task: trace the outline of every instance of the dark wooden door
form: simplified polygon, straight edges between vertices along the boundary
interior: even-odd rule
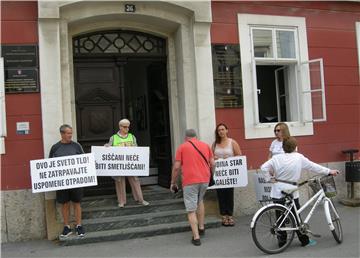
[[[110,136],[118,130],[118,122],[124,114],[124,102],[123,98],[124,88],[122,71],[123,69],[123,62],[114,58],[103,59],[76,58],[74,61],[75,93],[77,128],[77,133],[78,141],[83,147],[86,153],[91,152],[91,146],[102,146],[108,142]],[[113,180],[109,177],[98,177],[98,185],[99,193],[101,187],[109,186],[113,189]],[[86,188],[85,193],[93,189]]]
[[[158,184],[164,187],[169,187],[171,178],[171,167],[172,163],[171,142],[170,132],[169,113],[169,107],[166,70],[166,63],[162,62],[156,62],[156,63],[149,65],[147,69],[148,82],[148,86],[150,125],[151,144],[150,148],[151,154],[151,162],[155,163],[155,164],[158,169]]]

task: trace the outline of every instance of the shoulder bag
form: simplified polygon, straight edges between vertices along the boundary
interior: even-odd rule
[[[190,141],[188,141],[196,150],[202,157],[205,161],[206,163],[209,167],[210,177],[208,186],[210,187],[214,185],[215,183],[213,176],[213,175],[212,171],[211,166],[210,166],[208,161],[198,148]]]

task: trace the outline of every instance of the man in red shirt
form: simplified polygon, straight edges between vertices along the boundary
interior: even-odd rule
[[[187,129],[185,135],[185,142],[179,146],[176,152],[175,162],[172,169],[172,176],[170,189],[172,192],[177,191],[178,187],[176,183],[180,168],[182,168],[182,176],[183,196],[189,222],[193,233],[192,244],[197,246],[201,245],[200,236],[205,234],[204,223],[205,210],[204,207],[203,198],[209,183],[210,175],[209,166],[214,167],[214,163],[213,154],[210,147],[205,143],[196,139],[196,131],[193,129]]]

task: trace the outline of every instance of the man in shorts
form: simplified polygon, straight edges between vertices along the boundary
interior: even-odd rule
[[[214,167],[214,163],[213,154],[210,147],[205,142],[199,141],[196,137],[196,131],[193,129],[187,129],[185,135],[185,142],[179,146],[176,152],[175,162],[172,169],[172,174],[170,190],[173,192],[177,191],[178,187],[176,183],[180,168],[182,168],[182,181],[184,201],[193,236],[191,242],[195,246],[201,246],[200,236],[205,234],[204,222],[205,212],[203,198],[209,183],[210,175],[210,171],[209,166]],[[201,156],[200,151],[205,158],[205,159]]]
[[[72,189],[68,189],[56,191],[56,198],[57,202],[61,204],[61,209],[64,222],[64,228],[62,233],[60,236],[61,238],[65,238],[72,234],[71,228],[69,224],[70,208],[70,201],[73,203],[76,223],[75,229],[78,236],[83,237],[85,233],[84,229],[81,224],[81,207],[80,203],[82,199],[83,195],[83,188],[74,188]],[[49,158],[83,154],[84,152],[80,144],[76,142],[72,141],[72,126],[65,124],[60,127],[61,140],[52,146],[49,154]]]

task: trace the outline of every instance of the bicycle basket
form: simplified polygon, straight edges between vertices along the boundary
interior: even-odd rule
[[[309,183],[310,188],[311,188],[315,195],[321,188],[320,187],[324,190],[325,196],[329,198],[335,197],[337,194],[335,182],[333,176],[326,176],[319,178],[310,182]]]

